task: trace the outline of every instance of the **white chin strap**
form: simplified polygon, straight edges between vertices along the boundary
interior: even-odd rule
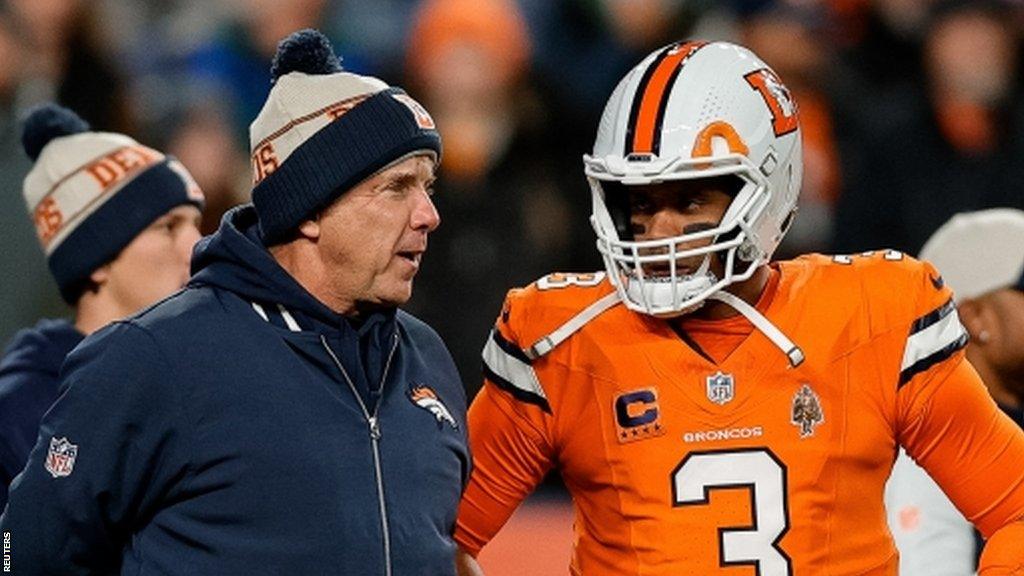
[[[798,367],[804,360],[804,355],[801,349],[797,346],[771,322],[755,308],[735,295],[723,290],[712,294],[707,298],[722,302],[730,306],[743,315],[774,344],[787,356],[792,367]]]

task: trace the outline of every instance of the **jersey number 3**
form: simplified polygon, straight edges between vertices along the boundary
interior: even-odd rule
[[[792,574],[790,559],[778,545],[789,528],[789,522],[786,492],[786,467],[772,452],[764,448],[743,450],[694,452],[687,455],[672,473],[673,504],[678,507],[709,505],[711,490],[745,488],[750,492],[752,515],[751,525],[719,528],[720,563],[723,567],[741,565],[754,566],[758,576],[788,576]]]

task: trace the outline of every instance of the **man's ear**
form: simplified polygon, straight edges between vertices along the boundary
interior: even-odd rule
[[[971,338],[973,342],[977,342],[984,343],[988,341],[988,337],[989,329],[987,317],[984,310],[986,306],[982,300],[969,298],[960,302],[957,307],[957,311],[961,321]],[[980,337],[983,333],[987,337]]]
[[[108,263],[98,268],[91,273],[89,277],[91,283],[97,288],[103,286],[109,278],[110,274],[110,264]]]
[[[298,228],[299,235],[307,239],[315,241],[319,238],[321,230],[318,216],[316,218],[304,221]]]

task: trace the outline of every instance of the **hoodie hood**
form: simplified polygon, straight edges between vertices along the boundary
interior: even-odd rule
[[[260,235],[258,219],[253,205],[247,204],[232,209],[225,214],[217,232],[200,240],[194,251],[192,261],[192,278],[188,285],[195,287],[206,285],[226,289],[251,302],[279,304],[292,312],[297,311],[315,322],[336,328],[346,323],[345,317],[333,311],[312,295],[278,264],[264,246]],[[395,310],[370,314],[366,321],[394,318]]]
[[[193,252],[191,287],[211,286],[229,291],[250,302],[257,313],[270,323],[280,326],[279,319],[291,333],[312,331],[326,337],[326,341],[340,350],[340,360],[351,376],[354,385],[368,404],[375,404],[380,392],[392,338],[397,330],[397,308],[375,312],[355,321],[333,311],[311,294],[277,263],[263,244],[257,215],[253,206],[248,204],[233,209],[226,213],[217,232],[201,240]],[[290,338],[297,350],[301,350],[310,360],[324,364],[327,372],[335,369],[329,358],[322,355],[321,341]]]
[[[0,367],[0,376],[7,373],[24,371],[41,372],[55,378],[59,375],[60,369],[67,354],[79,344],[84,337],[69,321],[43,319],[32,328],[23,329],[16,334],[5,352]]]

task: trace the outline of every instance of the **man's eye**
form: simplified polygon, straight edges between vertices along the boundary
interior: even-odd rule
[[[633,212],[642,214],[646,214],[650,212],[653,207],[653,203],[649,200],[645,198],[636,198],[631,201],[631,208]]]

